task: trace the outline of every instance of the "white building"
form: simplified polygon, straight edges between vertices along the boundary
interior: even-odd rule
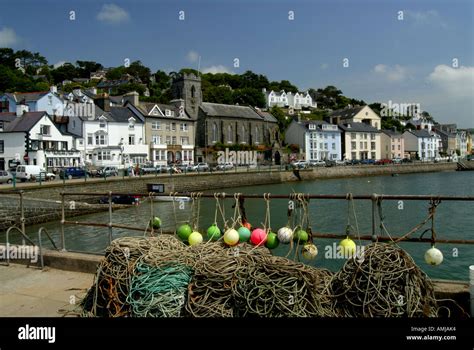
[[[266,103],[266,107],[270,108],[274,106],[297,109],[308,108],[317,108],[317,104],[311,97],[308,92],[297,92],[294,94],[291,92],[286,92],[283,90],[279,92],[273,91],[274,90],[268,91],[264,88],[262,91],[265,96]]]
[[[459,150],[460,154],[460,157],[464,157],[468,154],[470,154],[468,151],[468,145],[467,147],[468,141],[467,132],[464,130],[457,130],[456,133],[456,150]]]
[[[329,124],[323,121],[303,121],[301,122],[293,121],[285,132],[285,142],[288,144],[298,144],[305,155],[305,160],[338,160],[342,159],[341,148],[341,132],[337,126]]]
[[[370,159],[374,160],[381,159],[381,131],[367,123],[355,122],[349,122],[351,121],[339,124],[339,128],[343,131],[342,144],[343,159],[348,160],[361,160]]]
[[[329,123],[333,124],[358,123],[364,123],[371,126],[379,131],[381,128],[381,119],[379,115],[373,111],[368,105],[364,106],[350,107],[333,111],[326,119]]]
[[[4,170],[10,168],[14,168],[15,164],[19,164],[38,165],[46,169],[51,170],[56,167],[73,166],[81,165],[81,153],[74,148],[74,137],[59,130],[46,112],[29,112],[26,105],[18,104],[16,113],[8,112],[0,113],[0,169]]]
[[[408,130],[403,133],[405,152],[409,154],[411,159],[418,159],[424,161],[429,161],[434,159],[439,156],[439,149],[441,137],[437,133],[428,131],[426,128],[422,130]]]
[[[112,107],[108,96],[103,96],[98,103],[104,108],[94,105],[94,116],[75,115],[69,118],[67,128],[68,131],[77,137],[76,148],[82,152],[85,164],[96,166],[109,166],[126,167],[147,162],[149,158],[148,149],[145,138],[145,131],[144,116],[139,112],[128,107]]]

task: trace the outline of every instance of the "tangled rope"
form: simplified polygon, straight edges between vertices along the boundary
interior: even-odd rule
[[[329,292],[335,299],[336,312],[340,315],[346,317],[436,317],[438,309],[432,283],[406,252],[394,244],[375,243],[364,247],[363,255],[353,259],[349,259],[340,271],[334,275],[329,285]]]
[[[349,259],[340,271],[334,274],[327,270],[313,267],[278,256],[272,256],[267,248],[244,243],[232,248],[226,247],[221,241],[191,246],[186,245],[173,236],[160,235],[156,237],[145,237],[121,238],[113,241],[97,271],[95,282],[82,301],[82,315],[108,317],[126,316],[139,317],[246,317],[250,316],[269,317],[429,317],[438,316],[438,308],[431,282],[415,264],[411,257],[395,244],[375,243],[365,246],[362,258]]]

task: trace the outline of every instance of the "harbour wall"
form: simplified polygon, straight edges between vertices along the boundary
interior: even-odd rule
[[[111,191],[115,193],[148,193],[147,184],[163,184],[166,192],[208,191],[222,188],[272,184],[299,181],[306,181],[322,179],[371,176],[397,174],[451,171],[456,170],[456,163],[428,163],[422,164],[385,165],[381,166],[348,166],[324,167],[295,171],[263,168],[258,171],[234,171],[206,173],[168,174],[151,175],[138,177],[114,177],[105,179],[72,180],[63,182],[44,183],[40,186],[33,184],[22,184],[16,189],[23,189],[26,198],[33,198],[55,200],[61,200],[60,192],[74,192],[85,193],[89,192],[104,193]],[[67,201],[93,202],[97,201],[99,197],[75,196],[67,196]],[[12,189],[5,189],[2,193],[7,193]]]

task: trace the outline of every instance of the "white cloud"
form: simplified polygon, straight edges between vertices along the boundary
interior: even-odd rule
[[[202,69],[202,73],[210,73],[214,74],[219,73],[224,73],[235,74],[231,70],[226,67],[222,65],[212,65],[214,66],[207,67]]]
[[[199,55],[196,51],[190,50],[187,55],[187,59],[190,63],[194,63],[198,61],[199,57]]]
[[[447,24],[444,22],[439,14],[436,10],[418,11],[413,11],[407,10],[409,11],[405,11],[407,18],[411,20],[416,24],[420,25],[424,25],[428,24],[433,25],[437,25],[446,28]]]
[[[0,30],[0,47],[9,47],[18,43],[20,39],[12,28],[4,27]]]
[[[427,79],[436,87],[440,88],[442,90],[448,95],[461,98],[474,98],[474,66],[468,67],[462,66],[458,68],[454,68],[446,65],[437,65],[429,75]]]
[[[374,67],[373,72],[374,72],[381,77],[391,82],[399,82],[405,80],[408,76],[407,69],[399,65],[398,64],[394,66],[390,66],[382,64],[378,64]]]
[[[100,12],[98,13],[97,18],[99,20],[107,23],[114,24],[126,22],[130,19],[130,15],[122,8],[114,4],[104,4]]]
[[[60,67],[66,63],[68,62],[65,61],[59,61],[53,65],[53,69],[54,67],[55,69],[59,67]]]

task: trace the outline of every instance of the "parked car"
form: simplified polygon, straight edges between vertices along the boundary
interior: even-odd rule
[[[230,162],[228,162],[221,164],[217,165],[216,170],[230,170],[234,168],[234,164]]]
[[[52,173],[44,171],[45,172],[40,172],[40,174],[36,176],[32,177],[32,181],[34,179],[37,181],[51,181],[55,180],[56,176],[54,173]]]
[[[324,166],[327,164],[322,160],[310,160],[309,163],[310,166],[315,167]]]
[[[106,166],[108,167],[99,168],[97,171],[97,176],[102,177],[118,176],[118,170],[116,167]]]
[[[394,164],[398,164],[402,163],[402,159],[400,158],[396,158],[392,159],[392,161]]]
[[[411,163],[414,161],[409,158],[404,158],[403,160],[402,158],[402,163]]]
[[[298,161],[294,161],[296,162],[291,163],[292,167],[296,169],[304,169],[308,167],[309,165],[308,161],[300,160]]]
[[[210,169],[209,165],[206,163],[197,163],[191,167],[192,169],[192,171],[200,171],[198,172],[205,171],[209,171]]]
[[[361,164],[370,165],[371,165],[375,164],[375,160],[373,159],[363,159],[362,161],[361,159]]]
[[[161,168],[159,171],[158,167],[153,166],[153,164],[142,164],[144,165],[140,165],[139,170],[140,168],[140,174],[144,175],[147,174],[153,174],[161,172]]]
[[[343,160],[335,160],[335,165],[339,166],[342,165],[346,165],[345,161]]]
[[[357,159],[354,159],[350,160],[346,160],[345,163],[347,165],[360,165],[361,163],[361,161]]]
[[[116,196],[112,196],[112,203],[115,204],[130,204],[128,205],[137,204],[141,198],[137,196],[123,195],[118,195]],[[109,197],[105,196],[107,197],[101,197],[99,201],[100,201],[101,204],[108,204],[109,202]]]
[[[9,184],[12,183],[13,179],[13,177],[11,173],[7,171],[0,170],[0,183],[5,183]]]
[[[392,160],[388,159],[380,159],[376,161],[375,164],[376,165],[384,165],[391,164],[392,162]]]
[[[86,176],[86,171],[83,169],[79,167],[69,167],[60,170],[59,175],[60,179],[64,179],[81,178]]]
[[[336,166],[336,162],[333,160],[327,160],[325,161],[326,167],[329,167]]]

